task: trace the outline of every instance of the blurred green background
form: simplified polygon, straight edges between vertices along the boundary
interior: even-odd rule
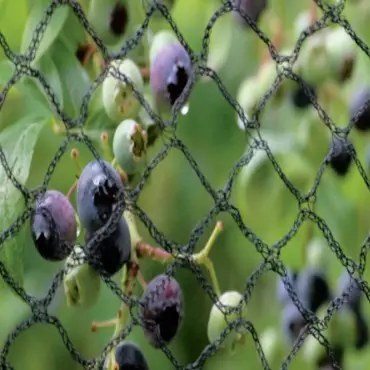
[[[233,166],[248,148],[248,137],[238,128],[236,114],[224,98],[215,83],[207,80],[198,82],[191,94],[188,114],[179,117],[178,136],[189,149],[203,173],[215,189],[223,187]],[[52,131],[52,118],[57,116],[34,80],[23,77],[9,92],[0,114],[0,130],[16,127],[11,135],[0,133],[1,141],[8,159],[17,168],[16,177],[31,187],[41,185],[51,159],[65,138]],[[139,199],[139,204],[162,233],[178,243],[186,243],[192,230],[210,211],[213,201],[180,151],[172,150],[162,163],[154,170]],[[263,137],[267,140],[284,172],[303,193],[312,186],[317,171],[329,148],[330,132],[319,119],[312,107],[298,112],[287,98],[277,105],[268,105],[261,118]],[[260,153],[254,163],[242,170],[233,188],[232,202],[240,211],[244,222],[265,242],[271,245],[288,233],[298,213],[298,205],[265,156]],[[96,71],[91,63],[85,71],[73,52],[86,35],[70,8],[60,7],[53,16],[42,41],[42,52],[34,66],[42,71],[65,111],[75,119],[79,113],[79,107]],[[316,211],[327,223],[346,254],[357,262],[361,245],[367,235],[370,199],[364,182],[353,163],[349,175],[340,179],[329,167],[325,172],[318,191]],[[253,32],[239,26],[228,13],[218,21],[212,33],[209,65],[215,68],[231,95],[236,98],[241,81],[256,74],[266,48]],[[246,240],[230,216],[222,214],[218,216],[200,240],[198,250],[205,244],[218,218],[226,224],[211,253],[222,291],[232,290],[243,291],[245,282],[263,261],[253,245]],[[92,320],[105,320],[114,316],[119,306],[118,299],[104,285],[97,305],[89,310],[68,309],[61,288],[48,311],[59,317],[78,351],[88,359],[97,356],[111,337],[112,331],[106,328],[93,334],[90,329]],[[185,295],[185,312],[184,321],[178,335],[169,347],[182,365],[195,361],[207,344],[207,321],[212,302],[190,271],[179,270],[176,275]],[[55,328],[44,324],[37,324],[21,333],[10,348],[9,361],[17,369],[78,369],[83,368],[73,361]],[[45,262],[37,254],[30,238],[29,227],[27,222],[17,238],[7,242],[2,248],[1,255],[15,278],[20,279],[29,294],[41,297],[46,293],[54,275],[63,264]],[[0,29],[14,53],[25,52],[48,1],[40,0],[0,0]],[[282,345],[284,337],[281,328],[281,306],[274,300],[276,275],[269,271],[258,280],[248,304],[249,318],[260,336],[273,327]],[[214,0],[177,0],[172,15],[180,31],[193,50],[200,51],[205,26],[221,2]],[[270,37],[274,37],[278,21],[284,29],[284,48],[292,48],[297,38],[294,29],[299,13],[309,10],[311,1],[271,0],[258,25]],[[353,76],[329,98],[319,95],[319,101],[336,124],[343,127],[348,121],[348,99],[359,84],[370,83],[368,56],[358,48]],[[303,264],[302,252],[310,232],[322,243],[322,250],[328,262],[326,266],[333,289],[343,268],[334,253],[330,251],[318,228],[306,222],[283,250],[282,258],[286,266],[300,268]],[[221,350],[206,362],[204,369],[258,369],[263,368],[250,335],[232,356]],[[0,294],[0,344],[19,323],[30,315],[30,309],[3,285]],[[67,151],[58,164],[49,186],[66,193],[76,177],[76,169],[69,154],[73,147],[79,148],[83,165],[93,158],[85,146],[71,142]],[[24,206],[20,193],[9,185],[4,172],[0,171],[2,229],[10,226]],[[89,116],[86,131],[102,154],[98,136],[103,129],[111,133],[114,125],[102,112],[98,88],[89,107]],[[356,33],[365,43],[370,44],[369,7],[365,0],[356,4],[348,4],[345,14]],[[152,369],[173,369],[172,365],[162,352],[149,347],[140,328],[135,328],[128,339],[137,342],[144,352]],[[367,369],[370,363],[370,353],[366,348],[363,352],[347,351],[344,369]],[[356,148],[359,159],[366,169],[367,135],[353,130],[350,136]],[[15,70],[0,49],[0,86],[4,86]],[[144,261],[141,266],[143,274],[148,281],[164,269],[160,264]],[[276,356],[268,358],[273,369],[278,369],[291,348],[283,346]],[[299,354],[290,365],[291,369],[313,369]],[[169,26],[158,18],[149,25],[153,32]],[[161,150],[163,142],[160,138],[148,153],[148,160]],[[146,242],[155,244],[143,226],[138,225]],[[134,24],[139,25],[143,20],[143,14],[137,13]],[[134,294],[141,295],[141,289],[138,285]],[[370,312],[369,305],[365,304],[366,317]],[[18,154],[23,152],[20,165]]]

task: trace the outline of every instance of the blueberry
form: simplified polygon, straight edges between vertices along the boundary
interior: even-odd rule
[[[126,341],[121,341],[117,346],[115,350],[115,365],[114,369],[119,370],[149,370],[149,366],[147,361],[143,353],[139,347],[135,343]],[[101,369],[106,370],[108,369],[108,356],[105,360],[104,365]]]
[[[285,305],[282,312],[282,326],[283,330],[286,340],[289,345],[293,344],[295,340],[296,340],[300,333],[302,328],[304,327],[306,323],[303,317],[298,309],[292,301],[288,301]]]
[[[107,276],[112,276],[120,270],[123,266],[126,263],[130,260],[131,252],[131,239],[128,225],[126,220],[123,216],[112,233],[111,233],[100,242],[92,244],[90,251],[91,253],[91,261],[87,262],[98,271],[102,271]],[[87,243],[94,237],[94,233],[86,231],[85,236],[85,242]]]
[[[102,99],[104,108],[109,118],[118,123],[124,119],[135,116],[139,113],[141,106],[139,100],[135,97],[132,87],[110,74],[104,79],[102,86]],[[143,93],[144,87],[143,79],[139,68],[134,61],[126,57],[125,59],[112,61],[110,65],[111,70],[116,69],[123,75],[128,78],[139,92]]]
[[[355,122],[355,128],[360,131],[365,131],[370,129],[370,86],[363,86],[361,87],[357,87],[355,92],[351,97],[349,103],[350,119],[354,120],[357,115],[365,106],[368,101],[367,108],[360,114]]]
[[[334,137],[332,143],[330,150],[330,165],[337,175],[344,176],[348,171],[352,162],[352,159],[349,148],[349,141],[345,139],[341,138]]]
[[[236,5],[238,10],[242,10],[257,24],[262,14],[265,10],[268,4],[267,0],[234,0],[234,4]],[[240,13],[234,10],[233,16],[236,21],[243,26],[249,28],[249,25],[240,14]]]
[[[284,304],[290,300],[290,298],[287,290],[286,289],[282,279],[280,276],[278,276],[277,285],[276,291],[277,299],[280,303]],[[293,289],[295,289],[295,285],[298,275],[298,271],[294,270],[287,270],[287,274]]]
[[[184,306],[182,290],[178,282],[172,277],[162,274],[149,282],[141,300],[141,313],[143,324],[144,333],[150,344],[155,348],[159,348],[161,344],[159,338],[161,338],[163,342],[167,344],[172,341],[177,333],[183,318],[183,312]]]
[[[115,208],[118,198],[118,193],[123,190],[122,181],[117,171],[106,161],[93,160],[84,167],[79,179],[77,189],[77,204],[78,212],[81,224],[88,232],[92,232],[102,227],[108,220]]]
[[[150,85],[156,108],[161,115],[167,117],[171,112],[172,107],[180,96],[191,77],[192,71],[191,59],[184,47],[178,42],[178,41],[167,43],[158,49],[151,65],[150,72]]]
[[[319,269],[308,267],[300,272],[296,282],[297,292],[298,297],[302,303],[305,308],[311,310],[312,312],[316,312],[320,306],[329,301],[331,297],[330,287],[329,287],[325,273]]]
[[[66,259],[72,250],[76,241],[77,233],[77,228],[74,209],[67,197],[57,190],[48,190],[42,196],[37,199],[31,218],[31,232],[33,241],[38,252],[45,260],[52,261],[60,261]]]
[[[311,102],[308,96],[305,91],[301,85],[298,85],[296,89],[293,91],[292,95],[292,99],[293,103],[296,108],[302,109],[306,108],[311,105]],[[315,99],[317,97],[315,89],[313,86],[309,85],[308,88],[311,93]]]
[[[113,139],[113,153],[120,167],[124,170],[127,175],[132,175],[137,173],[142,169],[145,164],[147,145],[147,134],[135,120],[130,119],[126,119],[119,124],[115,131]]]

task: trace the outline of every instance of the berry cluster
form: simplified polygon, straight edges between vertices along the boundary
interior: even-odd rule
[[[345,350],[351,348],[362,350],[369,342],[369,336],[368,325],[364,317],[361,307],[362,292],[346,270],[338,279],[336,292],[333,292],[330,286],[324,268],[308,266],[300,271],[292,270],[287,270],[287,279],[305,309],[315,313],[321,319],[325,316],[328,303],[336,296],[348,295],[347,301],[332,318],[323,333],[331,345],[336,361],[342,366]],[[282,278],[277,281],[277,300],[282,306],[282,327],[287,345],[292,346],[302,331],[308,324],[297,306],[290,297]],[[309,336],[303,346],[303,353],[309,362],[314,364],[319,370],[331,365],[331,359],[325,348],[321,346],[314,337]]]

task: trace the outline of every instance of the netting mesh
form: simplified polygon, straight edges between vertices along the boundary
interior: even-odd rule
[[[245,283],[244,300],[248,303],[254,286],[260,277],[268,271],[272,271],[281,276],[289,295],[305,319],[307,324],[281,366],[285,370],[301,347],[306,337],[311,334],[325,347],[335,369],[340,369],[330,344],[322,333],[334,313],[343,306],[356,281],[368,299],[370,299],[368,284],[363,278],[370,240],[368,236],[362,245],[358,263],[347,257],[333,236],[326,222],[313,211],[311,206],[315,203],[318,186],[333,153],[328,153],[317,172],[312,188],[307,194],[303,194],[290,182],[277,162],[268,144],[259,132],[259,116],[270,97],[274,94],[285,79],[293,80],[303,88],[322,121],[331,131],[333,136],[347,137],[355,122],[356,117],[344,128],[338,128],[313,96],[309,87],[292,69],[304,42],[311,35],[333,23],[342,26],[355,43],[370,57],[369,48],[355,33],[342,13],[345,5],[345,0],[329,6],[320,0],[314,1],[324,14],[321,18],[301,33],[291,55],[280,55],[270,40],[247,14],[239,12],[250,27],[267,46],[278,72],[276,79],[259,103],[255,116],[247,120],[240,105],[228,92],[216,72],[207,66],[210,36],[214,25],[221,16],[236,9],[232,2],[225,0],[209,21],[205,29],[200,53],[196,54],[191,50],[177,28],[166,7],[157,1],[142,3],[146,10],[146,18],[134,37],[126,41],[118,53],[110,53],[89,23],[80,5],[74,0],[55,0],[50,3],[34,32],[29,46],[25,54],[15,54],[10,48],[4,36],[0,32],[0,43],[7,58],[15,65],[15,72],[3,89],[0,96],[0,109],[4,104],[9,90],[25,75],[39,81],[55,111],[64,123],[66,130],[66,136],[50,163],[41,186],[36,190],[30,190],[17,181],[8,164],[4,151],[0,146],[0,160],[8,178],[23,195],[26,202],[26,208],[9,228],[0,233],[0,246],[16,235],[31,216],[34,202],[37,196],[45,192],[61,157],[66,153],[69,143],[76,142],[85,144],[95,157],[100,158],[92,142],[84,132],[90,98],[109,72],[132,87],[135,96],[145,108],[150,116],[160,128],[165,146],[151,161],[143,172],[139,182],[133,189],[126,188],[120,199],[117,209],[103,229],[89,242],[89,246],[101,240],[112,231],[112,226],[121,216],[126,208],[142,221],[155,241],[175,258],[167,272],[172,275],[178,267],[190,269],[211,299],[216,303],[217,296],[191,257],[197,242],[215,217],[222,212],[230,214],[240,230],[262,256],[264,261]],[[163,122],[151,108],[147,101],[126,76],[114,70],[105,69],[96,79],[83,99],[78,118],[72,119],[63,111],[51,87],[42,74],[31,66],[41,41],[56,10],[62,6],[70,7],[96,44],[105,61],[124,57],[139,44],[148,27],[152,14],[160,12],[190,55],[194,72],[173,109],[171,122]],[[235,164],[224,187],[220,189],[214,189],[202,173],[191,153],[176,134],[177,116],[197,80],[200,76],[207,76],[215,82],[223,96],[235,110],[242,121],[251,140],[249,151]],[[195,172],[203,186],[213,199],[214,205],[207,216],[194,228],[187,243],[183,246],[175,244],[162,234],[137,204],[137,199],[152,171],[174,148],[181,151]],[[280,257],[281,251],[296,234],[306,220],[314,222],[321,231],[331,250],[354,279],[350,288],[330,303],[325,318],[321,320],[302,305],[288,278],[287,271]],[[257,151],[265,151],[275,170],[299,204],[299,210],[294,223],[287,234],[270,246],[265,243],[243,223],[240,212],[230,201],[234,180],[243,167],[247,166]],[[86,369],[98,368],[109,351],[121,340],[127,336],[135,325],[143,325],[135,309],[141,303],[136,298],[126,295],[114,281],[102,276],[106,284],[130,309],[130,319],[124,330],[108,344],[99,356],[94,359],[84,359],[75,348],[68,334],[58,318],[49,314],[48,309],[65,274],[65,268],[57,273],[45,297],[38,299],[30,295],[10,277],[4,264],[0,262],[0,273],[3,279],[22,300],[28,304],[32,311],[31,316],[19,324],[8,336],[0,355],[0,368],[13,369],[6,359],[12,343],[20,333],[37,323],[46,323],[55,326],[71,356]],[[179,363],[169,349],[164,344],[161,348],[177,369],[201,369],[208,358],[216,352],[230,331],[242,327],[249,332],[253,339],[264,369],[270,369],[253,323],[240,318],[231,322],[218,340],[208,345],[194,362],[185,366]],[[357,156],[354,147],[350,145],[350,153],[365,184],[369,188],[369,180]],[[83,259],[76,257],[76,263],[84,263]],[[86,258],[93,258],[90,252],[86,252]],[[181,259],[176,257],[179,253],[183,254]],[[84,251],[89,250],[85,244]],[[232,312],[225,308],[224,312]]]

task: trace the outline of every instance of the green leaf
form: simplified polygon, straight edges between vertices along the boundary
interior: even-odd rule
[[[87,92],[91,84],[91,82],[87,73],[74,54],[70,51],[65,43],[58,38],[51,49],[51,56],[59,73],[62,85],[62,89],[64,93],[63,99],[65,112],[72,116],[75,116],[79,114],[80,107],[82,103],[82,99]]]
[[[62,29],[65,22],[66,22],[69,11],[69,7],[63,6],[55,10],[39,45],[36,54],[34,61],[35,62],[44,54],[53,43]],[[33,34],[37,26],[44,16],[46,9],[50,2],[43,0],[34,3],[30,11],[25,30],[24,30],[22,42],[21,51],[23,53],[27,50],[33,37]]]
[[[0,63],[0,86],[2,89],[2,86],[6,84],[9,81],[15,70],[14,66],[13,65],[10,61],[6,59],[1,62]]]
[[[53,60],[49,54],[44,54],[39,60],[36,64],[36,68],[40,70],[40,71],[44,76],[51,87],[53,92],[57,98],[58,101],[63,108],[63,90],[61,81],[59,73],[55,64]],[[49,99],[44,92],[43,88],[39,84],[36,80],[32,79],[32,83],[34,83],[44,96],[46,100],[48,105],[50,104]]]
[[[24,119],[10,126],[0,133],[0,144],[5,154],[9,166],[13,174],[21,184],[25,184],[28,178],[34,150],[40,133],[46,122],[46,120],[29,124],[25,118]],[[2,165],[0,167],[0,232],[11,226],[11,225],[24,208],[24,200],[21,193],[12,183],[7,176]],[[19,284],[23,284],[23,262],[22,260],[27,238],[27,227],[23,227],[19,233],[11,237],[5,244],[0,247],[0,259],[5,265],[9,273]]]

